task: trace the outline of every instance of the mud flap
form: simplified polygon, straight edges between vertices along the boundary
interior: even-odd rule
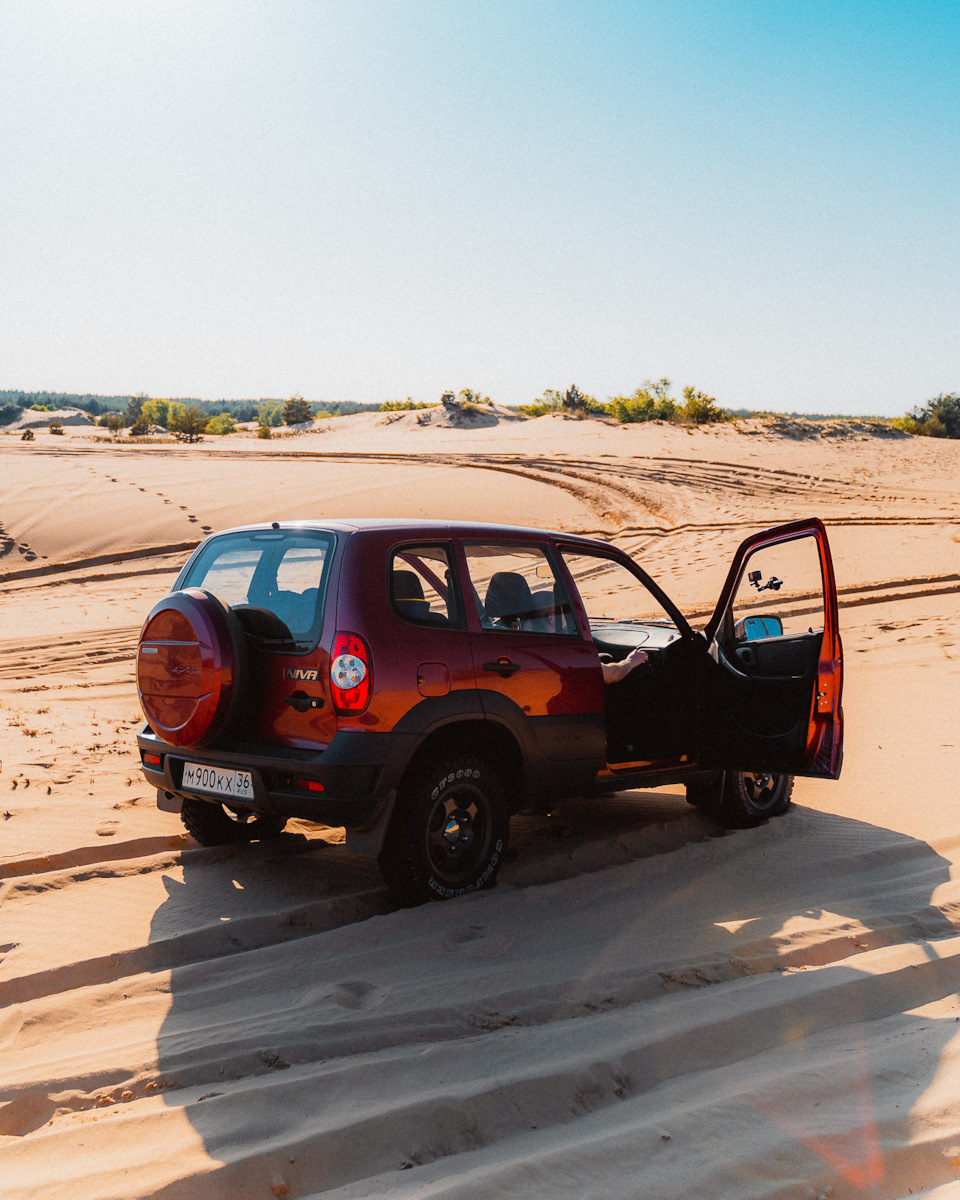
[[[182,805],[182,798],[179,796],[166,791],[162,789],[158,789],[157,794],[157,808],[163,811],[180,814]]]
[[[345,828],[345,843],[348,852],[366,855],[378,855],[382,848],[393,813],[396,797],[395,789],[388,796],[371,822],[361,828]]]

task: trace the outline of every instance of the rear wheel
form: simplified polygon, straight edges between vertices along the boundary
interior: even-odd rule
[[[471,755],[454,754],[429,762],[405,781],[398,796],[387,839],[378,861],[384,880],[397,898],[408,903],[447,899],[493,886],[502,863],[509,833],[509,815],[501,783],[486,761]]]
[[[182,798],[181,819],[186,829],[203,846],[215,846],[229,844],[239,844],[276,837],[283,831],[287,820],[283,817],[246,810],[231,810],[218,803],[186,798]]]

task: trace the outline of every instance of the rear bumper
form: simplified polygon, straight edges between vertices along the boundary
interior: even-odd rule
[[[217,746],[194,750],[168,745],[147,727],[137,737],[144,777],[154,787],[173,796],[227,803],[231,806],[355,829],[368,827],[395,797],[397,784],[417,740],[416,735],[349,731],[339,732],[325,749],[312,750],[237,746]],[[183,789],[183,768],[187,762],[218,768],[250,771],[254,795],[252,800]],[[159,759],[159,763],[144,761],[147,755]]]

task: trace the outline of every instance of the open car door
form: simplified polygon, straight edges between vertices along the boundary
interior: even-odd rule
[[[842,648],[839,634],[836,586],[826,530],[819,519],[806,519],[767,530],[745,540],[736,553],[714,613],[704,631],[712,663],[707,664],[702,690],[701,727],[703,765],[732,770],[839,778],[842,761]]]

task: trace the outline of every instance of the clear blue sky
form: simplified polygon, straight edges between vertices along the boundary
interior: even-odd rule
[[[893,414],[960,384],[960,7],[957,0],[64,0],[0,0],[0,388],[216,398],[303,395],[312,400],[437,399],[444,388],[474,387],[507,404],[573,383],[599,398],[631,392],[648,376],[697,385],[729,406]]]

